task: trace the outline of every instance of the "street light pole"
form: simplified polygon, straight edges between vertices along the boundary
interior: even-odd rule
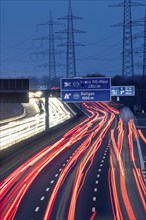
[[[45,130],[48,130],[49,128],[49,91],[45,91],[45,108],[46,112],[45,119]]]

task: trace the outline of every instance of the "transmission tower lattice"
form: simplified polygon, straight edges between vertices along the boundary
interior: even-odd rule
[[[49,42],[49,47],[47,51],[47,49],[43,51],[37,52],[39,53],[33,53],[37,55],[42,54],[44,56],[48,54],[49,56],[49,63],[46,63],[38,65],[36,66],[44,67],[49,66],[49,77],[51,80],[56,78],[56,66],[55,53],[54,36],[54,32],[53,27],[55,22],[54,22],[52,18],[52,14],[50,10],[50,16],[49,21],[42,23],[41,23],[37,25],[37,30],[38,28],[38,26],[48,25],[49,27],[49,35],[47,36],[42,36],[38,38],[34,39],[35,40],[40,40],[41,42],[45,40],[48,40]]]
[[[142,18],[133,22],[133,24],[137,26],[141,26],[145,28],[144,29],[142,32],[138,33],[134,36],[134,39],[141,38],[143,39],[143,43],[142,47],[135,48],[137,49],[133,51],[136,53],[134,54],[142,54],[144,55],[140,57],[143,57],[143,60],[140,62],[136,63],[136,66],[141,69],[142,69],[142,76],[146,76],[146,6],[145,8],[145,14],[144,18]]]
[[[74,40],[74,34],[77,33],[86,33],[83,31],[74,29],[73,22],[73,20],[78,19],[82,19],[82,18],[75,16],[72,15],[72,13],[71,0],[69,0],[68,15],[64,17],[60,18],[57,19],[62,20],[67,20],[67,29],[62,31],[56,32],[62,34],[67,33],[67,42],[59,45],[57,46],[67,46],[67,50],[66,57],[67,55],[66,62],[66,77],[76,77],[76,65],[75,50],[75,46],[84,46],[84,44],[76,43]]]
[[[114,7],[124,7],[124,11],[123,22],[122,24],[115,25],[118,26],[123,26],[123,43],[122,60],[122,77],[124,78],[128,78],[133,79],[134,77],[134,68],[133,51],[133,43],[132,28],[132,24],[131,7],[134,6],[143,6],[143,4],[137,3],[132,3],[131,0],[125,0],[123,1],[125,2],[117,4],[111,6]]]
[[[54,38],[53,23],[52,14],[50,10],[49,28],[49,75],[51,79],[56,78],[56,70],[55,57],[55,53]]]
[[[146,8],[145,6],[145,11],[144,24],[144,47],[143,50],[144,48],[143,55],[143,77],[146,76]]]
[[[134,39],[141,38],[143,39],[143,43],[141,47],[136,48],[135,53],[137,55],[142,54],[141,57],[142,57],[142,61],[136,63],[136,67],[140,69],[142,69],[142,75],[145,76],[146,76],[146,23],[145,19],[146,21],[146,18],[144,18],[145,20],[143,21],[144,23],[144,31],[135,35]],[[143,26],[142,24],[141,26]]]

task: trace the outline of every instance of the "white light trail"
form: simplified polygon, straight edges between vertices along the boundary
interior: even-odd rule
[[[28,117],[28,116],[18,120],[18,118],[14,119],[10,122],[0,126],[0,150],[2,150],[21,141],[30,137],[45,130],[45,118],[46,114],[45,112],[41,113],[40,112],[35,115],[31,117]],[[67,110],[66,106],[62,103],[59,99],[51,97],[50,99],[49,97],[49,126],[50,128],[63,122],[67,120],[72,117],[73,113]],[[36,102],[35,104],[35,109],[36,107]]]

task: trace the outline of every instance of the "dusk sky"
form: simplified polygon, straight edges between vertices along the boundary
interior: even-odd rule
[[[52,12],[54,22],[59,18],[68,14],[68,0],[6,0],[1,0],[1,74],[1,78],[29,77],[32,76],[40,77],[48,74],[48,68],[40,68],[38,65],[48,61],[48,56],[43,57],[41,56],[32,55],[32,53],[36,53],[45,49],[48,49],[48,42],[44,41],[43,45],[36,40],[33,46],[33,39],[41,36],[48,35],[48,26],[39,27],[38,33],[36,29],[37,24],[48,21],[49,19],[50,9]],[[123,2],[123,0],[72,0],[72,7],[73,15],[74,15],[84,18],[81,20],[74,20],[74,28],[87,32],[83,34],[75,34],[75,42],[85,44],[85,46],[75,48],[76,52],[76,62],[77,76],[81,76],[98,72],[107,76],[121,75],[122,59],[122,41],[123,27],[111,27],[111,25],[123,22],[123,7],[107,7],[113,4]],[[66,41],[66,39],[55,40],[57,73],[57,76],[65,77],[66,67],[66,47],[57,47],[57,45]],[[143,18],[145,9],[144,7],[132,7],[132,20],[135,20]],[[133,41],[134,48],[142,48],[144,39],[140,38]],[[134,35],[143,31],[143,25],[139,26],[133,26],[133,35]],[[54,25],[54,32],[56,32],[64,29],[64,24]],[[135,63],[142,61],[142,52],[133,58]],[[135,69],[135,74],[142,74],[142,69]],[[145,0],[136,0],[133,2],[141,3],[145,3]],[[66,34],[56,34],[56,36],[66,37]],[[62,20],[59,22],[66,24],[66,20]]]

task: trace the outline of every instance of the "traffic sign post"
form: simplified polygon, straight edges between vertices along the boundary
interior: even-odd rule
[[[111,86],[111,96],[119,96],[117,97],[122,96],[135,96],[135,86]]]
[[[107,102],[111,100],[111,78],[107,77],[102,77],[94,78],[96,77],[92,78],[62,78],[61,81],[61,96],[62,102],[89,102],[102,101]]]

